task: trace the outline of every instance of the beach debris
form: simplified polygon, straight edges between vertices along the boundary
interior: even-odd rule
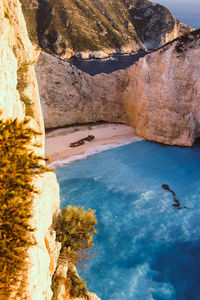
[[[174,191],[170,189],[168,185],[166,184],[162,184],[162,188],[166,190],[167,190],[172,193],[174,202],[176,203],[172,204],[172,206],[177,208],[180,209],[185,209],[189,208],[186,206],[182,207],[180,206],[180,202],[177,198],[176,200],[176,195]]]
[[[81,139],[76,142],[70,143],[69,147],[77,147],[82,145],[85,144],[86,140],[88,142],[92,142],[90,141],[94,140],[95,136],[91,135],[89,135],[85,138]]]

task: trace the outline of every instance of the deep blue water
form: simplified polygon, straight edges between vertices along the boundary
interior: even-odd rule
[[[200,299],[200,194],[200,144],[196,144],[193,148],[183,148],[167,146],[145,141],[140,141],[90,156],[83,160],[72,163],[65,167],[56,169],[61,189],[62,208],[68,205],[80,205],[89,208],[95,209],[98,220],[98,234],[95,238],[95,246],[96,256],[88,263],[88,269],[83,275],[87,281],[89,290],[95,292],[104,300],[195,300]],[[174,191],[182,206],[186,206],[189,208],[179,210],[172,206],[173,202],[172,193],[161,188],[161,184],[167,184]]]
[[[142,51],[131,55],[116,55],[111,58],[113,59],[103,60],[82,60],[72,59],[71,58],[70,63],[79,69],[91,75],[95,75],[100,73],[104,73],[108,74],[113,72],[114,71],[128,68],[130,66],[140,59],[140,57],[142,57],[148,53],[144,51]]]

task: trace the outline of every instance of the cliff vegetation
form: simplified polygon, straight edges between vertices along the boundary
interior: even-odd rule
[[[37,191],[32,182],[33,178],[49,170],[43,165],[44,157],[37,155],[29,149],[31,141],[39,134],[28,126],[28,119],[21,122],[14,120],[0,121],[0,205],[0,258],[0,298],[4,296],[8,298],[12,291],[20,281],[22,272],[27,273],[27,266],[26,261],[28,248],[35,244],[32,233],[35,229],[30,225],[33,196]],[[23,275],[23,281],[18,289],[18,296],[26,300],[24,288],[26,284],[25,279]],[[38,148],[40,145],[35,144]]]
[[[53,299],[57,300],[59,292],[60,286],[60,281],[64,280],[65,291],[65,295],[67,295],[71,298],[75,298],[82,297],[88,299],[87,294],[88,291],[86,282],[81,278],[79,276],[76,270],[75,266],[79,265],[83,266],[86,262],[86,261],[92,257],[91,251],[90,251],[93,246],[93,237],[97,232],[94,225],[97,225],[97,219],[96,221],[95,211],[90,209],[87,211],[82,207],[78,207],[68,206],[61,211],[55,218],[52,226],[56,233],[56,240],[61,243],[60,255],[58,261],[58,267],[54,275],[52,285],[53,295]],[[61,277],[58,271],[59,266],[63,269],[62,265],[64,265],[67,264],[67,271],[64,278]]]

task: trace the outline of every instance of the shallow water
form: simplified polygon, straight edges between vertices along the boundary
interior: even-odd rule
[[[196,144],[192,149],[166,146],[145,141],[140,141],[90,156],[85,159],[70,164],[63,168],[56,169],[61,189],[62,208],[70,204],[85,206],[86,209],[91,208],[96,210],[98,221],[98,234],[95,238],[95,246],[96,256],[88,263],[88,270],[82,274],[87,281],[89,290],[95,292],[104,300],[163,300],[167,299],[174,300],[195,300],[200,299],[199,292],[200,264],[200,144]],[[188,206],[188,209],[179,210],[173,207],[173,198],[170,192],[162,189],[161,184],[167,184],[175,193],[182,206]]]

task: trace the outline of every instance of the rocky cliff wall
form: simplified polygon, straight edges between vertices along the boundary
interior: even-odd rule
[[[38,131],[43,133],[39,141],[42,145],[44,138],[43,123],[38,90],[34,67],[38,54],[33,47],[29,39],[19,0],[4,0],[0,2],[0,98],[0,109],[2,112],[2,119],[17,118],[21,120],[27,115],[30,119],[30,125]],[[31,300],[47,299],[50,300],[52,295],[51,288],[51,277],[55,269],[59,248],[55,241],[55,232],[48,230],[52,222],[52,217],[59,207],[59,189],[55,174],[51,173],[47,173],[33,181],[40,194],[34,196],[33,207],[33,217],[32,222],[35,229],[34,236],[37,244],[29,249],[28,273],[22,275],[22,283],[28,274],[28,279],[26,290],[23,295],[24,299]],[[20,284],[10,299],[20,299],[16,296]],[[43,145],[40,149],[40,154],[43,154]]]
[[[129,117],[128,123],[134,126],[138,134],[149,140],[173,145],[190,146],[193,144],[195,138],[200,136],[200,30],[197,30],[187,35],[185,35],[170,43],[159,50],[143,58],[124,72],[123,77],[128,83],[122,94],[123,102]]]
[[[102,74],[91,76],[77,69],[66,62],[63,62],[45,53],[41,54],[36,70],[39,81],[39,86],[44,114],[45,127],[50,128],[78,123],[95,122],[101,120],[109,122],[119,122],[126,123],[135,127],[138,134],[147,139],[167,144],[190,146],[193,144],[195,137],[200,136],[200,37],[199,29],[177,39],[158,50],[142,58],[132,66],[125,70],[114,72],[108,75]]]
[[[4,0],[0,2],[0,97],[0,111],[2,111],[1,117],[4,121],[8,118],[22,120],[26,117],[30,120],[29,126],[42,133],[38,141],[41,145],[37,154],[44,155],[44,127],[37,83],[34,67],[39,54],[30,42],[21,8],[21,3],[17,0]],[[28,249],[28,257],[25,263],[27,264],[27,274],[22,273],[20,281],[15,287],[12,287],[13,293],[8,297],[5,290],[0,289],[0,300],[51,300],[53,294],[51,289],[52,279],[55,272],[59,269],[62,274],[62,282],[58,287],[58,300],[71,299],[71,297],[65,295],[68,288],[65,283],[68,268],[63,268],[57,264],[60,253],[60,243],[56,243],[56,235],[51,226],[54,215],[58,213],[60,204],[59,191],[56,175],[52,172],[47,172],[41,176],[34,177],[33,183],[38,193],[33,195],[32,215],[31,224],[34,229],[33,237],[36,244]],[[95,294],[88,292],[88,299],[93,300],[100,300]],[[36,151],[33,145],[29,147]],[[76,300],[85,300],[80,298]]]
[[[186,32],[191,30],[191,28],[178,21],[168,9],[157,3],[153,3],[147,0],[81,0],[71,1],[73,0],[31,0],[27,2],[26,0],[21,0],[28,27],[29,33],[32,40],[40,45],[42,49],[55,55],[63,59],[68,59],[73,56],[85,59],[94,57],[99,58],[104,58],[115,52],[124,53],[130,53],[139,51],[141,49],[145,50],[158,48],[167,42]]]
[[[79,70],[78,70],[67,62],[64,62],[44,52],[42,52],[37,63],[36,70],[38,81],[45,125],[46,128],[54,128],[60,126],[69,125],[79,123],[95,122],[101,120],[111,122],[124,122],[127,120],[126,113],[123,107],[120,96],[121,92],[120,91],[122,82],[118,75],[101,75],[91,76]]]

